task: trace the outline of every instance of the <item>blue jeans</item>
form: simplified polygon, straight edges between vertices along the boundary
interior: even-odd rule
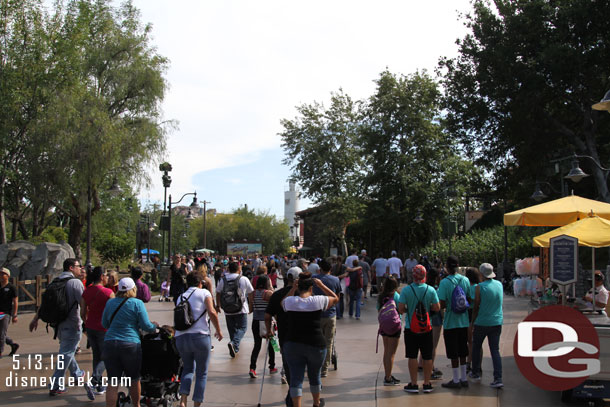
[[[105,367],[103,360],[103,354],[105,331],[101,331],[87,328],[87,337],[92,349],[92,358],[93,370],[92,375],[93,383],[101,385],[101,380]]]
[[[305,372],[305,368],[307,368],[311,394],[321,393],[321,380],[320,373],[327,351],[325,347],[317,347],[300,343],[287,341],[284,346],[283,356],[286,358],[290,373],[290,393],[291,397],[298,397],[302,396],[302,386]]]
[[[336,306],[336,315],[337,319],[339,319],[343,318],[344,308],[344,294],[341,292],[339,295],[339,301],[337,305]]]
[[[356,304],[356,317],[359,318],[360,316],[361,299],[362,293],[362,288],[360,288],[356,290],[349,289],[350,298],[349,303],[349,316],[353,316],[353,311],[354,301]]]
[[[190,334],[184,334],[176,337],[176,345],[183,362],[183,367],[179,392],[182,395],[189,395],[193,378],[195,376],[195,384],[193,396],[193,401],[198,402],[203,402],[207,378],[209,359],[211,348],[211,340],[210,336],[199,333],[194,333]]]
[[[493,372],[494,380],[502,381],[502,362],[499,349],[499,345],[502,327],[501,325],[495,326],[486,326],[474,325],[473,336],[472,372],[481,376],[482,348],[482,344],[486,336],[487,337],[493,365]]]
[[[60,385],[59,381],[65,381],[65,370],[68,369],[73,377],[77,378],[83,375],[84,373],[80,368],[74,356],[80,341],[82,333],[79,327],[70,326],[68,323],[62,323],[58,328],[58,336],[59,344],[58,361],[63,360],[63,365],[61,369],[58,367],[53,374],[54,384],[51,390],[56,390],[60,388],[65,388],[65,385]]]
[[[230,337],[230,341],[233,345],[235,352],[239,352],[239,345],[241,341],[247,330],[247,314],[243,313],[239,313],[241,314],[229,315],[225,314],[228,332]]]

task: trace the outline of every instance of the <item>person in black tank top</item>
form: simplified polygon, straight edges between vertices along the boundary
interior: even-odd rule
[[[302,398],[302,386],[306,367],[308,374],[309,382],[315,407],[324,406],[324,400],[320,398],[321,384],[320,372],[327,351],[326,342],[321,329],[320,320],[322,312],[338,302],[338,296],[320,280],[311,278],[311,273],[306,272],[299,274],[299,279],[282,301],[282,305],[287,314],[288,327],[284,352],[290,371],[290,393],[294,407],[300,407]],[[313,295],[313,288],[314,284],[322,291],[324,295]],[[298,296],[294,295],[298,288]]]

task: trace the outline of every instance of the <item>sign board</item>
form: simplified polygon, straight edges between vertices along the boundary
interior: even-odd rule
[[[577,282],[578,258],[578,239],[567,235],[561,235],[550,239],[550,278],[552,282],[562,285],[571,284]]]
[[[258,254],[262,253],[262,243],[250,243],[244,242],[246,243],[227,243],[227,255],[232,256],[240,256],[245,257],[251,255]]]

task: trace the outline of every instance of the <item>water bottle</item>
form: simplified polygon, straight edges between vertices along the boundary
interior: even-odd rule
[[[280,348],[277,340],[275,336],[273,336],[269,339],[270,341],[272,346],[275,352],[280,352]]]

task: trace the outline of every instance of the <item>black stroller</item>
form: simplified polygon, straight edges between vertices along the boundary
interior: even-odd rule
[[[145,335],[141,340],[142,352],[141,381],[141,403],[150,406],[157,406],[170,407],[179,401],[180,372],[182,367],[182,363],[171,332],[163,328],[159,328],[159,332]],[[132,404],[130,397],[123,392],[118,392],[117,407],[121,407]],[[154,399],[159,401],[153,403]]]

